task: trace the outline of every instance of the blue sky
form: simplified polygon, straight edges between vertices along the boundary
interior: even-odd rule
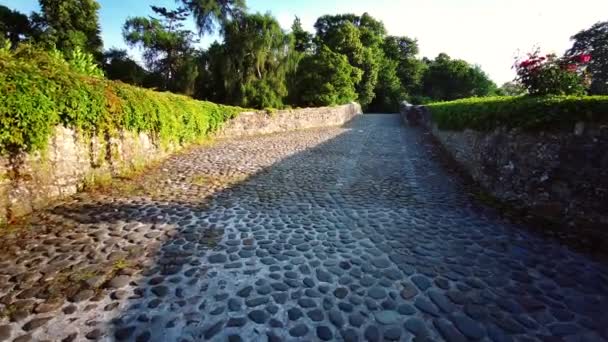
[[[596,22],[608,20],[608,0],[388,0],[247,0],[249,10],[255,12],[271,12],[279,21],[284,28],[288,29],[295,15],[300,16],[306,29],[312,31],[315,19],[324,14],[347,13],[361,14],[367,12],[384,22],[391,35],[406,35],[418,39],[421,55],[433,58],[441,51],[479,65],[499,84],[513,79],[514,73],[511,67],[514,57],[530,51],[536,46],[540,46],[543,52],[555,52],[560,54],[570,46],[569,37],[582,29],[589,27]],[[129,16],[151,15],[150,5],[175,7],[175,0],[98,0],[101,6],[100,17],[104,47],[126,48],[121,33],[122,25]],[[0,4],[27,13],[38,9],[38,0],[0,0]],[[200,44],[205,46],[218,37],[205,37]],[[133,49],[130,53],[139,60],[140,51]]]

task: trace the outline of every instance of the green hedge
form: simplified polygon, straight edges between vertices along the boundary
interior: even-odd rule
[[[448,102],[438,102],[427,105],[432,115],[433,120],[440,129],[455,130],[462,130],[468,128],[479,130],[491,130],[497,127],[521,128],[527,130],[554,129],[564,127],[570,127],[578,121],[595,122],[608,122],[608,96],[569,96],[547,97],[521,96],[517,97],[500,97],[470,98]]]
[[[114,133],[121,129],[150,134],[163,144],[186,144],[206,136],[217,129],[225,121],[237,115],[243,109],[194,100],[185,96],[152,91],[97,77],[86,76],[76,72],[60,56],[25,45],[16,50],[0,49],[0,153],[4,154],[22,151],[29,152],[44,148],[54,127],[59,124],[74,128],[87,135]]]

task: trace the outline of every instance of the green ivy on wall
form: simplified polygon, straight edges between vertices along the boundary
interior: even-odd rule
[[[0,153],[31,152],[45,148],[55,126],[61,124],[88,135],[107,133],[114,134],[121,129],[149,134],[164,144],[186,144],[207,136],[218,129],[224,121],[234,117],[244,109],[236,107],[225,106],[203,101],[197,101],[185,96],[158,92],[104,79],[98,75],[86,75],[76,69],[59,54],[44,51],[23,43],[15,51],[7,47],[0,49]]]

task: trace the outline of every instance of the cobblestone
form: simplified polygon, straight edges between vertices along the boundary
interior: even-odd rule
[[[345,126],[220,141],[211,146],[193,148],[175,155],[138,178],[125,181],[107,191],[84,193],[28,218],[28,228],[18,234],[7,234],[0,242],[0,340],[134,340],[138,341],[229,340],[370,340],[461,341],[473,339],[500,341],[549,340],[551,335],[570,341],[608,339],[604,309],[608,306],[608,272],[605,264],[504,219],[466,195],[466,187],[434,157],[437,152],[420,131],[402,127],[396,115],[365,115]]]

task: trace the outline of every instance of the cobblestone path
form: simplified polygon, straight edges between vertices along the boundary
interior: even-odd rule
[[[432,158],[420,132],[400,125],[396,115],[371,115],[358,118],[346,127],[321,129],[225,141],[176,155],[141,178],[124,182],[117,190],[84,194],[30,218],[27,228],[3,235],[0,244],[0,341],[84,341],[88,340],[189,341],[209,340],[224,341],[378,341],[382,340],[421,341],[601,341],[608,338],[608,267],[585,256],[503,220],[464,196],[462,186]]]

